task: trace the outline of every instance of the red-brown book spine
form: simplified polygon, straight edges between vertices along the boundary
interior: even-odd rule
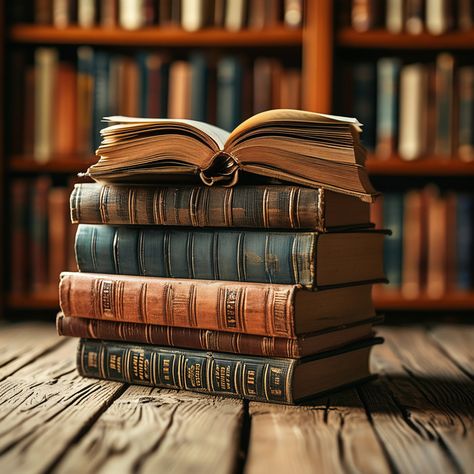
[[[136,277],[123,275],[111,275],[68,272],[61,274],[59,292],[61,309],[66,316],[170,326],[195,328],[279,337],[295,337],[295,326],[294,322],[296,285],[286,285],[217,281]]]

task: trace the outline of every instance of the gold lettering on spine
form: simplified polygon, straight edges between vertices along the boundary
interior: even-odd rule
[[[237,328],[237,308],[236,310],[238,294],[238,289],[234,288],[225,288],[225,328]]]
[[[101,220],[102,223],[107,224],[108,222],[107,202],[107,198],[109,189],[108,186],[103,186],[100,191],[99,196],[99,209]]]
[[[295,228],[296,224],[295,219],[295,193],[296,189],[293,187],[291,187],[289,193],[289,214],[290,228]]]
[[[295,225],[296,229],[301,227],[300,214],[300,206],[301,188],[297,188],[295,194],[295,202],[294,209]]]
[[[193,283],[191,283],[189,288],[188,301],[188,307],[189,323],[191,327],[196,327],[198,326],[197,319],[197,312],[196,303],[197,289],[196,285]]]
[[[135,203],[136,205],[135,198],[135,191],[133,188],[129,188],[128,193],[128,208],[129,222],[130,224],[134,224],[136,223],[135,216],[135,207],[136,209]]]
[[[100,280],[99,283],[100,310],[101,318],[108,319],[113,318],[114,314],[113,307],[114,282],[109,280]]]
[[[293,239],[291,251],[291,257],[293,276],[293,282],[295,283],[299,283],[299,268],[298,262],[299,240],[297,236],[293,236]]]
[[[197,187],[193,187],[191,191],[190,198],[188,205],[189,207],[190,219],[191,225],[197,227],[199,226],[198,205],[199,197],[201,188]]]
[[[269,197],[269,192],[268,188],[265,188],[263,192],[262,201],[262,209],[263,227],[266,228],[270,227],[270,220],[269,203],[270,195]]]
[[[290,298],[290,291],[286,290],[276,290],[273,294],[273,306],[274,316],[273,320],[274,328],[274,334],[280,336],[285,336],[292,335],[292,328],[293,327],[289,326],[290,321],[288,321],[288,302]]]
[[[142,283],[140,287],[139,300],[138,317],[141,322],[149,322],[148,319],[146,301],[147,303],[147,283]]]
[[[232,213],[232,209],[233,193],[234,192],[233,188],[226,188],[224,196],[224,217],[225,225],[229,227],[233,225]]]

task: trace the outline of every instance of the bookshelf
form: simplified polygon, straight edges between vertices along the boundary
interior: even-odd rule
[[[273,55],[298,53],[301,57],[302,91],[302,104],[305,109],[327,113],[333,111],[334,101],[333,80],[338,74],[338,57],[342,54],[363,54],[367,55],[396,54],[417,54],[424,51],[434,52],[445,50],[467,52],[474,50],[474,31],[448,33],[436,36],[426,33],[412,35],[404,33],[394,34],[378,29],[360,33],[346,26],[340,27],[333,22],[333,2],[329,0],[306,0],[305,5],[305,28],[296,29],[274,26],[259,30],[228,31],[221,28],[207,28],[193,32],[188,32],[176,27],[148,27],[132,31],[114,28],[69,26],[65,28],[21,23],[6,25],[3,46],[22,48],[32,51],[36,46],[54,46],[60,48],[72,48],[83,45],[103,47],[135,49],[156,47],[168,49],[173,56],[175,50],[198,48],[217,50],[224,52],[238,50],[244,53],[253,49],[271,50]],[[368,158],[367,165],[369,172],[383,182],[386,178],[403,177],[414,179],[430,177],[459,179],[474,176],[474,163],[430,155],[412,162],[404,161],[395,155],[383,161],[373,155]],[[1,184],[6,184],[8,178],[15,176],[48,174],[53,175],[72,175],[83,170],[93,162],[94,158],[73,155],[55,156],[45,163],[39,163],[30,155],[16,154],[4,157],[5,177],[0,174]],[[376,306],[385,311],[434,310],[474,310],[474,293],[468,292],[448,293],[437,300],[422,296],[415,299],[406,299],[398,292],[375,296]],[[8,294],[3,283],[0,297],[5,299],[3,306],[9,310],[46,309],[57,309],[57,297],[54,291],[33,294],[25,293]],[[2,186],[4,194],[7,186]]]

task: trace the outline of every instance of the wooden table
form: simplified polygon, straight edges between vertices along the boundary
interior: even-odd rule
[[[309,406],[289,407],[204,396],[190,393],[147,388],[82,378],[77,375],[74,361],[76,341],[57,337],[50,325],[23,324],[4,327],[0,332],[0,473],[58,472],[63,473],[119,473],[123,472],[166,473],[317,473],[357,472],[378,474],[387,472],[426,473],[474,472],[474,326],[446,326],[398,328],[380,328],[379,333],[386,338],[386,343],[373,351],[372,368],[381,374],[377,381],[319,399]]]

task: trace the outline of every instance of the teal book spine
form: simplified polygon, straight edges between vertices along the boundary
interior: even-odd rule
[[[402,277],[403,241],[403,209],[404,205],[402,193],[384,193],[383,210],[383,215],[384,227],[391,230],[391,235],[386,238],[384,242],[384,261],[385,271],[390,287],[396,288],[400,288]]]
[[[78,372],[83,376],[171,389],[181,389],[216,395],[240,397],[256,401],[283,403],[292,403],[292,376],[296,360],[292,359],[255,357],[203,351],[187,350],[146,345],[124,344],[106,341],[81,339],[78,346],[77,359]]]
[[[318,232],[297,232],[216,230],[134,227],[81,224],[78,228],[76,239],[76,256],[79,270],[84,272],[200,279],[238,281],[286,284],[298,284],[311,289],[314,285],[315,254]]]

